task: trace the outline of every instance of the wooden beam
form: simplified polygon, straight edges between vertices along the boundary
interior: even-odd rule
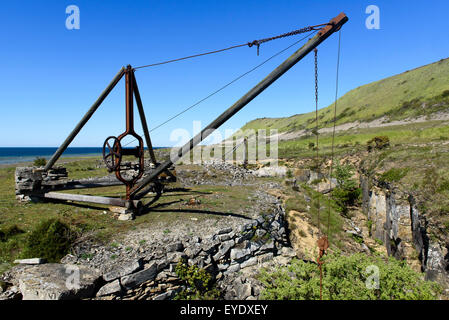
[[[49,199],[62,200],[67,200],[81,202],[86,202],[100,204],[116,206],[123,207],[129,207],[129,202],[123,199],[97,196],[81,195],[77,194],[61,193],[53,192],[44,193],[41,197]],[[142,205],[141,201],[135,200],[133,204],[135,208],[140,208]]]

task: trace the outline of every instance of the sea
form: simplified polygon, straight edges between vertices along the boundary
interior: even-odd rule
[[[27,162],[32,162],[37,158],[41,158],[50,159],[51,157],[57,149],[57,147],[0,147],[0,165]],[[62,155],[61,157],[72,157],[93,156],[97,156],[102,155],[102,147],[68,147]]]

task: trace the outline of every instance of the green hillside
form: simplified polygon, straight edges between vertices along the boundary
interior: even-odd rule
[[[449,110],[449,58],[418,68],[353,89],[338,100],[338,106],[337,125],[357,121],[364,122],[374,120],[383,116],[387,116],[387,121],[397,120],[431,114],[436,112]],[[284,118],[259,118],[248,123],[241,129],[277,129],[281,132],[288,132],[311,128],[315,126],[315,111]],[[333,118],[333,104],[319,111],[319,121],[320,127],[331,127]]]

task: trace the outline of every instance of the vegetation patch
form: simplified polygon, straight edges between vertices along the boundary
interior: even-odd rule
[[[349,256],[344,256],[339,252],[335,252],[324,257],[323,272],[323,300],[436,300],[442,291],[440,286],[433,282],[424,281],[421,275],[408,267],[404,261],[399,261],[390,257],[386,261],[377,256],[370,256],[360,253]],[[261,271],[258,279],[263,283],[264,289],[261,293],[261,299],[278,300],[320,300],[320,274],[317,264],[294,259],[290,265],[281,268],[274,272]],[[378,282],[375,273],[378,269]]]
[[[45,158],[36,157],[36,158],[33,163],[35,167],[36,166],[38,167],[45,166],[47,162]]]
[[[215,300],[219,298],[220,294],[219,290],[215,286],[211,274],[205,270],[195,265],[188,265],[187,259],[182,259],[175,268],[175,271],[178,276],[185,284],[187,288],[179,293],[175,298],[175,300]]]
[[[9,240],[12,237],[19,234],[24,233],[24,231],[18,228],[17,225],[15,225],[2,229],[0,229],[0,242],[5,242]]]
[[[23,258],[33,258],[37,257],[46,259],[50,262],[57,262],[68,253],[71,247],[72,243],[75,239],[75,235],[67,225],[55,219],[49,219],[42,222],[28,235],[22,255]]]
[[[409,168],[392,168],[384,173],[379,177],[379,181],[382,182],[397,182],[401,180],[402,178],[406,176],[409,171]]]
[[[388,136],[376,136],[367,142],[367,149],[368,151],[377,150],[381,150],[386,148],[390,146],[390,140]]]
[[[290,195],[285,202],[285,208],[286,212],[290,212],[292,210],[305,213],[310,217],[310,223],[324,232],[329,230],[329,238],[331,243],[338,238],[341,234],[343,222],[340,213],[339,207],[333,199],[314,190],[310,187],[304,184],[300,185],[300,194],[296,193],[297,192],[288,194]]]
[[[337,185],[332,191],[332,197],[338,206],[340,212],[346,215],[349,212],[348,207],[356,204],[361,196],[361,189],[358,184],[358,182],[353,178],[353,172],[354,168],[349,165],[337,165],[335,168],[334,177],[337,181]]]

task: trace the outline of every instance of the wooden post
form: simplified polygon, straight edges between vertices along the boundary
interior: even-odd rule
[[[177,154],[172,159],[168,160],[159,166],[139,184],[130,191],[130,197],[137,199],[144,196],[140,193],[136,198],[136,194],[140,191],[156,177],[193,149],[193,148],[244,107],[280,77],[301,60],[309,53],[332,34],[340,29],[348,20],[347,16],[343,12],[340,15],[331,20],[329,24],[318,32],[315,36],[293,54],[253,88],[205,128],[182,147]]]
[[[247,137],[244,137],[244,142],[243,140],[244,149],[243,162],[243,166],[246,170],[248,163],[248,142]]]

